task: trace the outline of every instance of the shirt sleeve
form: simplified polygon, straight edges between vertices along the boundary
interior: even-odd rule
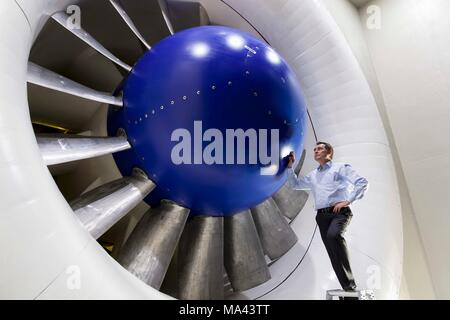
[[[294,172],[293,168],[289,168],[287,171],[288,176],[288,180],[287,180],[290,187],[296,190],[311,190],[311,184],[309,175],[305,176],[301,176],[297,177]]]
[[[349,195],[348,201],[351,203],[362,198],[364,196],[365,192],[368,188],[368,181],[363,177],[358,174],[349,164],[344,164],[339,171],[340,175],[347,181],[353,185],[353,191]]]

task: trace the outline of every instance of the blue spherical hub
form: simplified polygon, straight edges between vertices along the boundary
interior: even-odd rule
[[[114,136],[119,128],[124,128],[133,149],[113,155],[123,175],[129,175],[134,166],[144,170],[158,186],[146,200],[153,205],[163,198],[172,200],[196,213],[212,215],[226,215],[250,208],[265,200],[280,188],[286,181],[284,157],[292,150],[299,154],[303,148],[306,112],[304,100],[294,74],[285,61],[271,48],[251,35],[226,27],[209,26],[189,29],[178,33],[159,42],[139,60],[120,89],[123,91],[124,107],[118,111],[111,108],[108,118],[108,132]]]

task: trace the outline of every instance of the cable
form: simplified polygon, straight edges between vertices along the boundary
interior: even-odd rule
[[[289,274],[286,278],[273,288],[267,292],[259,296],[254,299],[255,300],[259,299],[272,292],[283,284],[287,279],[291,277],[291,276],[298,268],[304,259],[309,250],[313,240],[314,239],[317,228],[317,223],[316,225],[313,234],[306,250],[304,254],[301,259],[296,266]]]

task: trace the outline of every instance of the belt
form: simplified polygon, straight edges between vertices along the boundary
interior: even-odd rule
[[[319,209],[318,208],[317,213],[321,214],[319,213],[333,213],[333,211],[334,207],[328,207],[326,208]],[[349,207],[345,207],[340,210],[340,213],[344,213],[351,212],[351,211]]]

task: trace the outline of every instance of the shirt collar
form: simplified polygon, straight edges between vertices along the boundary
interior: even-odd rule
[[[317,168],[318,171],[322,171],[323,170],[331,167],[332,163],[331,159],[330,161],[326,162],[323,166],[321,165],[320,164]]]

